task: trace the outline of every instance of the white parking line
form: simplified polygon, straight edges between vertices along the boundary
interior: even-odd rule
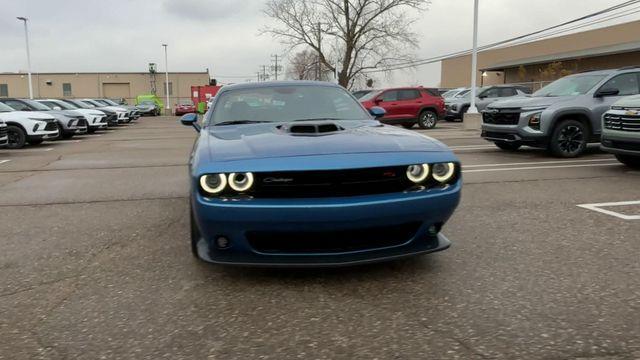
[[[12,160],[0,160],[0,165],[11,161]]]
[[[571,168],[588,167],[611,166],[622,166],[618,161],[614,163],[598,164],[587,164],[551,166],[543,166],[525,167],[505,168],[483,169],[464,170],[461,172],[466,173],[490,172],[509,171],[521,171],[530,170],[553,169],[562,169]]]
[[[625,220],[640,220],[640,215],[628,215],[613,211],[609,210],[603,209],[603,207],[614,207],[619,206],[640,205],[640,201],[627,201],[623,202],[602,203],[592,204],[586,204],[576,205],[579,207],[598,212],[619,218]]]
[[[43,149],[37,148],[30,148],[26,149],[22,149],[14,150],[18,153],[22,153],[39,152],[46,152],[54,150],[54,148],[41,148]]]
[[[612,161],[615,159],[609,158],[604,158],[602,159],[575,160],[550,161],[536,162],[505,163],[486,164],[472,165],[464,165],[463,163],[463,168],[471,168],[492,167],[509,166],[532,165],[560,164],[567,164],[587,162],[601,162]]]

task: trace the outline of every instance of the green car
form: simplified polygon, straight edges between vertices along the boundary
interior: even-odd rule
[[[602,131],[601,146],[602,150],[614,154],[619,161],[632,168],[640,168],[640,95],[636,95],[624,98],[613,104],[610,110],[603,115],[602,122]]]

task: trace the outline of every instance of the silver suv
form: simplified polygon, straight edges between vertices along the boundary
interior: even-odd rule
[[[602,119],[602,138],[601,149],[607,152],[615,154],[616,158],[621,162],[633,168],[640,168],[640,95],[625,98],[613,104],[610,110],[605,113]]]
[[[527,98],[499,101],[491,104],[483,113],[482,137],[493,142],[501,149],[513,151],[524,145],[546,148],[554,155],[560,157],[576,157],[582,154],[589,142],[599,142],[601,134],[601,118],[613,103],[626,96],[640,94],[640,66],[620,69],[588,72],[567,76],[548,85]]]
[[[530,92],[528,88],[522,86],[512,85],[498,85],[478,88],[477,92],[476,105],[477,109],[481,111],[494,102],[508,98],[522,97],[527,96]],[[465,89],[454,96],[445,99],[445,106],[446,112],[445,119],[449,120],[458,119],[462,119],[464,115],[470,107],[471,99],[470,89]]]

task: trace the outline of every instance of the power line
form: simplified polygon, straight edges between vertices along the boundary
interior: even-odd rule
[[[479,47],[479,50],[484,50],[522,40],[523,43],[532,40],[527,38],[578,22],[595,17],[636,4],[640,2],[640,0],[631,0],[613,6],[566,22],[533,32]],[[471,53],[471,49],[467,49],[435,57],[392,64],[384,68],[367,71],[365,73],[373,73],[397,70],[438,62],[444,59],[464,55]],[[564,29],[555,33],[556,34],[573,30],[574,28],[569,29]],[[620,17],[630,15],[634,13],[628,13],[617,16]],[[581,27],[592,25],[598,21],[594,22]],[[545,34],[542,38],[550,36],[549,34]],[[612,20],[618,17],[614,17],[607,20]],[[626,12],[635,9],[627,9]]]

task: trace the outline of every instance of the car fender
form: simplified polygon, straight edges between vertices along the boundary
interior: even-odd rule
[[[549,134],[551,133],[557,124],[560,119],[568,116],[575,115],[588,119],[588,121],[591,131],[596,134],[600,132],[600,125],[595,123],[591,116],[591,112],[589,109],[582,107],[571,107],[567,108],[563,108],[562,110],[553,111],[551,119],[547,122],[547,126],[542,129]]]

